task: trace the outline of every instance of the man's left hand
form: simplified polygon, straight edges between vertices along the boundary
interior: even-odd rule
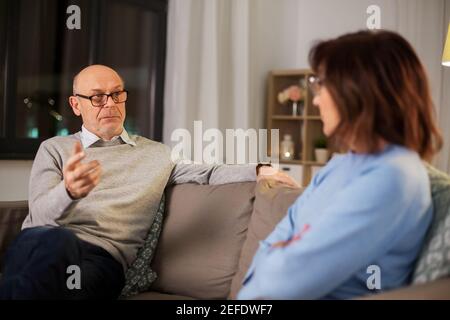
[[[259,168],[259,170],[256,181],[258,182],[265,179],[269,180],[273,180],[294,188],[300,188],[299,184],[291,177],[285,173],[281,171],[275,169],[269,166],[263,166]]]

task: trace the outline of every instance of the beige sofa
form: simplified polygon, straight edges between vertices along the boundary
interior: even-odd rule
[[[290,204],[301,194],[302,190],[286,188],[267,181],[258,184],[252,183],[240,183],[217,186],[207,186],[187,184],[169,188],[166,192],[166,210],[163,229],[152,265],[158,276],[150,291],[131,297],[131,299],[227,299],[234,298],[260,240],[266,237],[276,224],[284,215]],[[371,299],[450,299],[450,278],[445,277],[423,285],[415,285],[384,293],[367,297]],[[0,263],[8,245],[18,233],[22,222],[28,211],[27,202],[0,202]]]

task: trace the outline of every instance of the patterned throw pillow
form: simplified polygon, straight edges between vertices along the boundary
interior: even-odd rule
[[[445,277],[450,276],[450,177],[446,174],[436,169],[431,166],[427,165],[427,170],[429,175],[434,208],[434,218],[427,236],[425,244],[418,261],[413,277],[413,284],[419,284],[428,282]]]
[[[142,247],[138,250],[137,257],[127,271],[125,277],[125,285],[121,294],[121,298],[125,298],[148,290],[157,277],[157,274],[150,267],[161,231],[165,207],[165,196],[163,192],[159,207],[146,239]]]

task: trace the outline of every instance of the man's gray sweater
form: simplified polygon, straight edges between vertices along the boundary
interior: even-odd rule
[[[103,248],[122,264],[125,270],[134,260],[138,250],[142,245],[155,216],[166,184],[177,183],[221,184],[233,182],[254,181],[256,177],[255,166],[174,165],[170,157],[170,148],[160,143],[138,136],[130,136],[137,146],[124,143],[120,138],[110,142],[101,140],[85,150],[86,158],[82,161],[98,160],[103,168],[99,184],[84,198],[73,201],[66,191],[63,179],[63,168],[71,154],[76,140],[80,141],[80,132],[67,137],[55,137],[47,140],[42,143],[35,158],[31,172],[29,190],[29,213],[23,224],[23,228],[48,225],[64,227],[71,230],[81,239]]]

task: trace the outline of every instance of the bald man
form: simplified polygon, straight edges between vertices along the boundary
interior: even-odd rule
[[[136,257],[137,252],[143,243],[158,209],[166,184],[179,183],[219,184],[233,182],[254,181],[258,172],[263,177],[273,173],[268,167],[241,166],[174,165],[170,158],[170,149],[164,145],[139,136],[129,135],[123,127],[126,114],[125,103],[128,97],[122,78],[111,68],[100,65],[93,65],[84,69],[74,78],[73,95],[68,99],[73,112],[83,120],[81,131],[66,137],[54,137],[42,142],[34,161],[30,178],[29,197],[29,213],[23,224],[22,231],[7,252],[4,273],[0,283],[0,299],[86,299],[101,298],[113,299],[119,296],[125,280],[124,274]],[[82,277],[79,285],[71,276],[78,273]],[[291,184],[285,176],[276,174],[275,178]]]

